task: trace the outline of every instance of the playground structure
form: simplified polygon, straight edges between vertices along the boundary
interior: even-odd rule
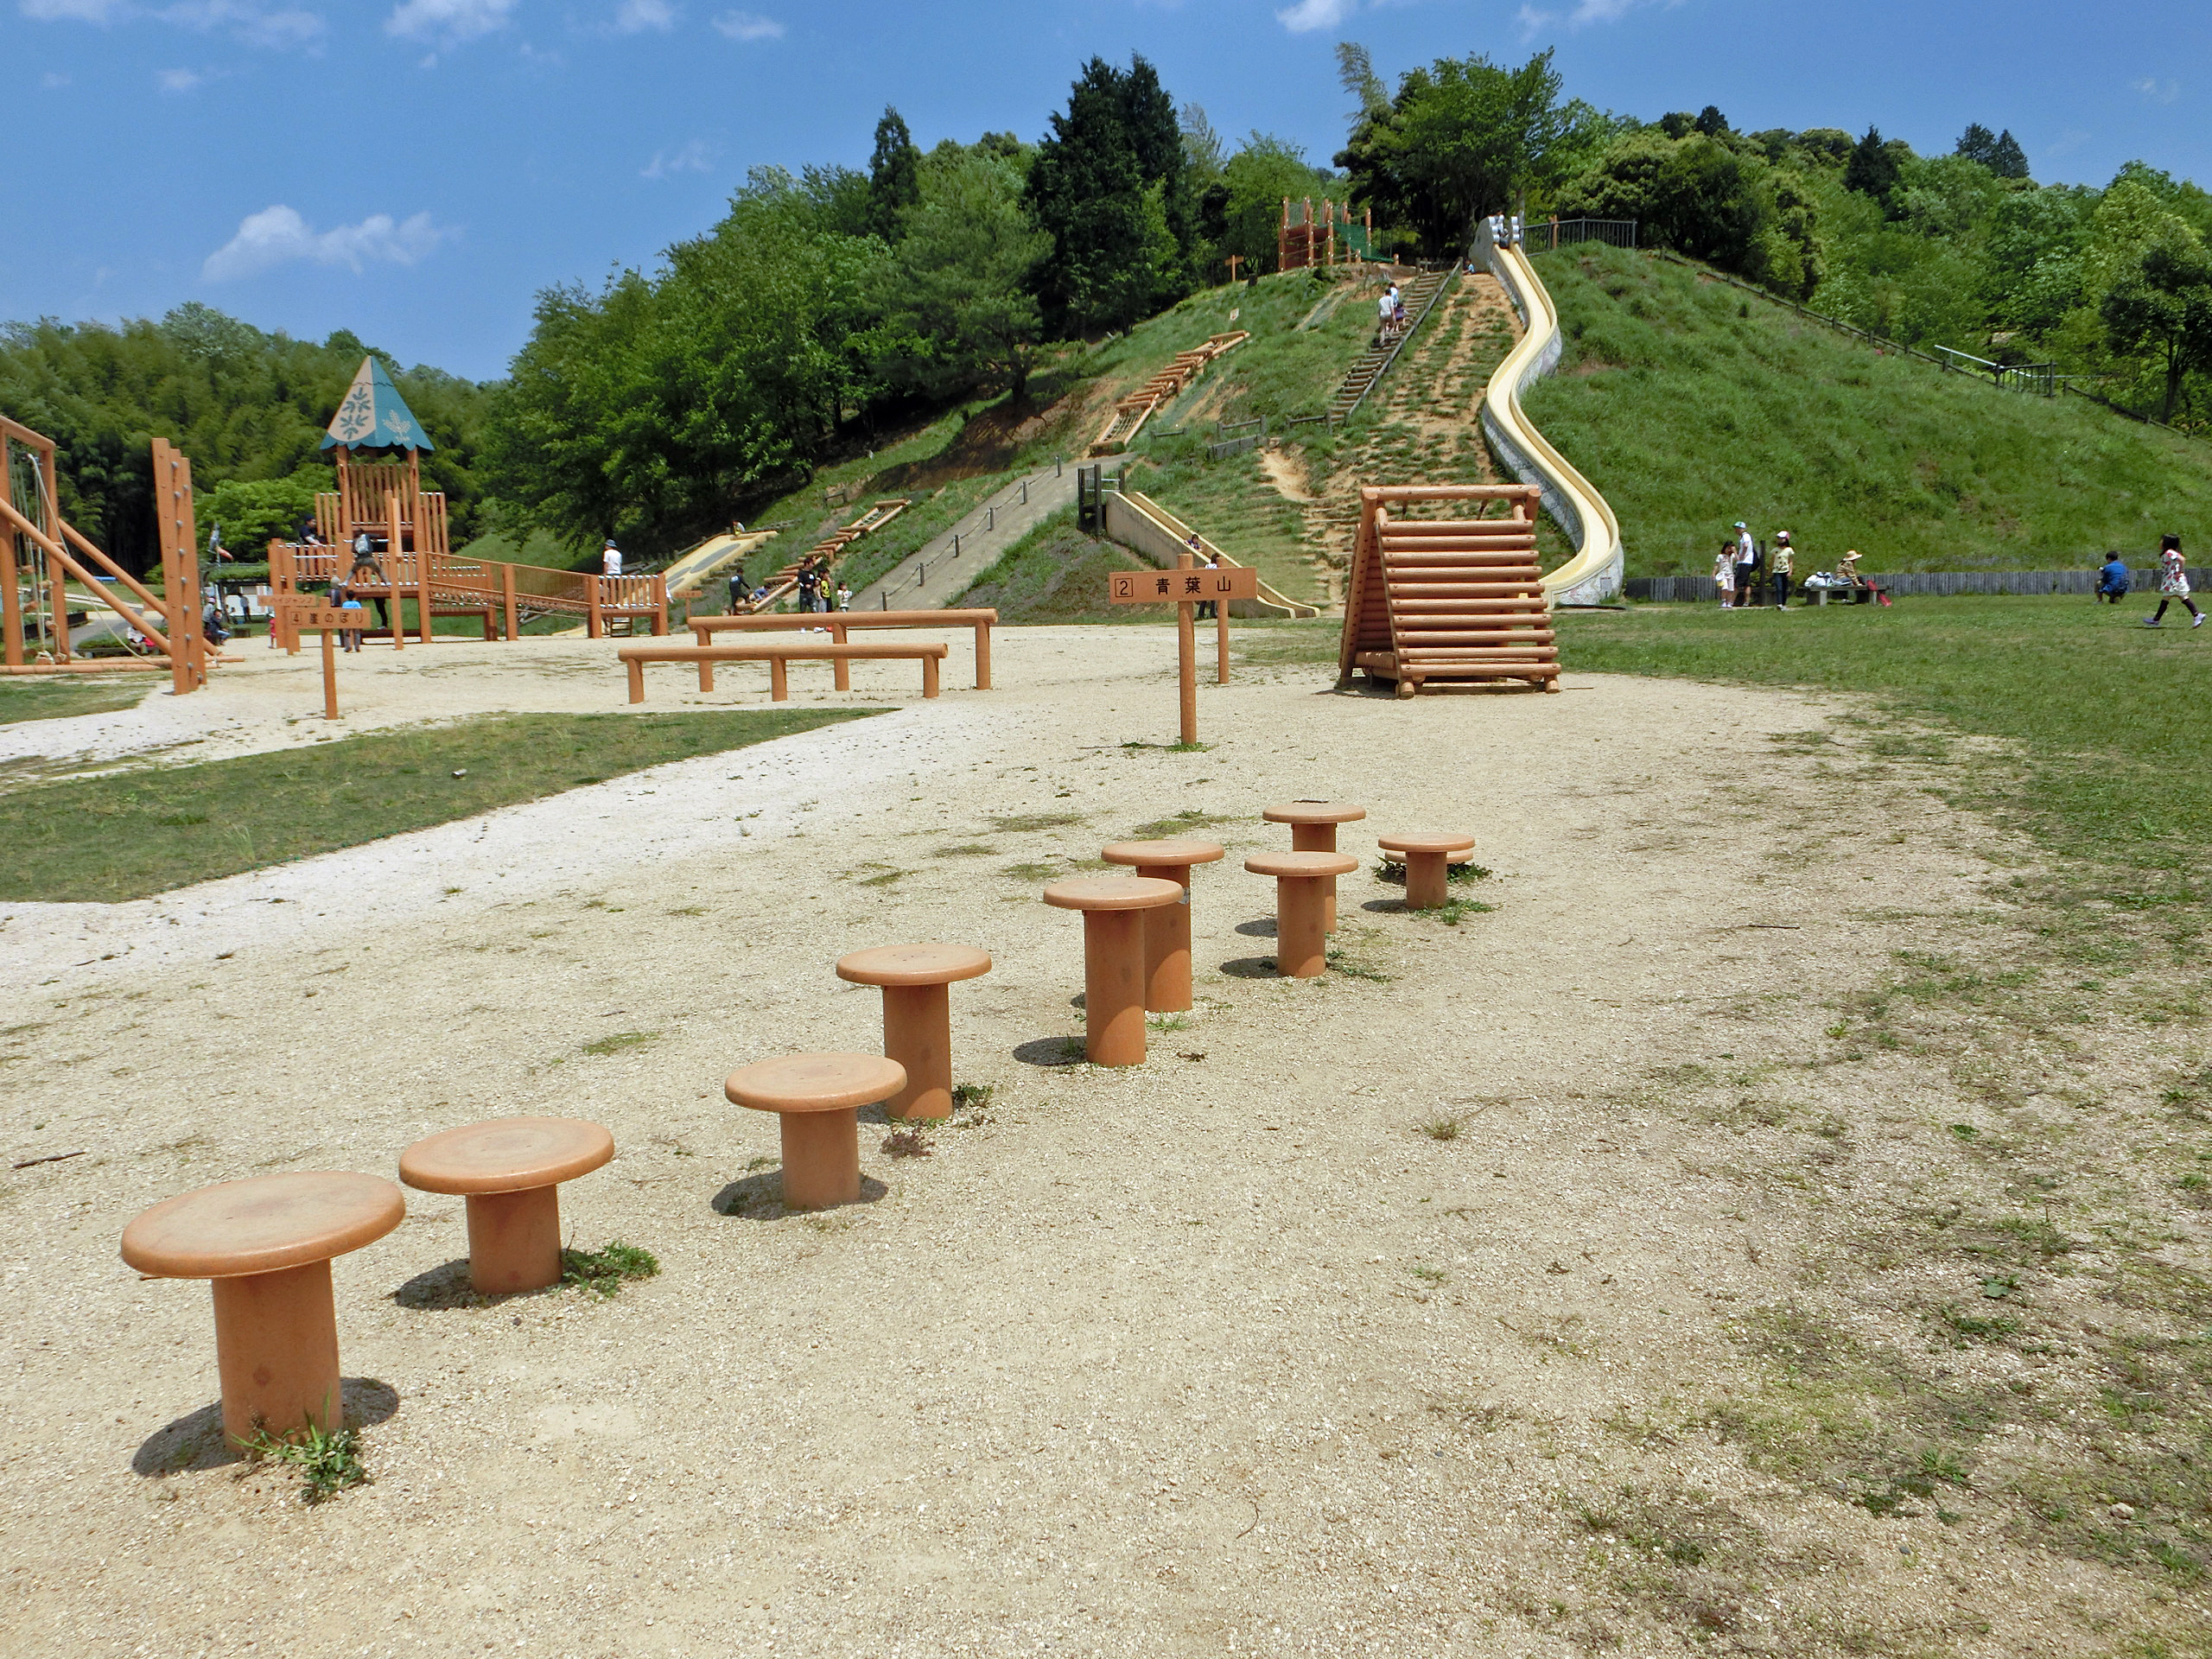
[[[416,601],[418,642],[431,643],[435,617],[480,617],[485,638],[517,639],[523,623],[539,615],[581,619],[590,638],[611,632],[633,633],[641,620],[657,635],[667,632],[667,582],[662,575],[608,577],[524,564],[456,557],[449,549],[445,495],[422,488],[420,455],[435,448],[376,358],[365,357],[321,444],[334,454],[337,489],[315,497],[315,541],[269,543],[271,594],[281,618],[283,597],[335,582],[385,614],[361,632],[404,648],[406,601]],[[369,558],[357,560],[353,543],[363,534],[369,537]],[[283,643],[296,652],[300,642],[288,632]]]
[[[162,593],[156,594],[67,522],[60,514],[57,491],[56,447],[50,438],[0,416],[0,672],[23,675],[166,668],[179,695],[205,685],[208,660],[200,614],[189,464],[162,439],[153,440],[154,490],[162,566]],[[89,613],[97,607],[112,612],[147,642],[149,656],[78,659],[71,641],[72,616]]]
[[[1359,219],[1353,219],[1348,204],[1322,200],[1320,216],[1317,220],[1312,199],[1305,199],[1294,218],[1294,200],[1285,196],[1278,232],[1277,270],[1282,271],[1316,267],[1331,268],[1339,264],[1339,240],[1343,243],[1342,260],[1346,263],[1365,262],[1375,258],[1371,209],[1366,210]]]
[[[1154,411],[1184,391],[1212,361],[1249,338],[1249,331],[1241,330],[1210,337],[1201,346],[1177,353],[1168,366],[1152,376],[1136,391],[1120,398],[1090,451],[1093,455],[1116,453],[1127,448]]]
[[[1521,680],[1550,692],[1559,690],[1557,648],[1535,544],[1535,519],[1542,493],[1536,484],[1365,487],[1349,582],[1339,655],[1339,684],[1348,684],[1357,669],[1375,683],[1395,683],[1396,696],[1411,697],[1427,682]],[[1471,504],[1478,516],[1462,520],[1401,517],[1402,510],[1433,504]],[[1493,504],[1508,509],[1507,518],[1481,516]]]
[[[734,566],[740,567],[753,553],[781,532],[775,529],[748,531],[734,524],[729,531],[709,536],[672,559],[662,573],[671,601],[683,603],[701,596],[707,582]]]
[[[801,558],[779,569],[768,585],[768,591],[757,601],[747,603],[749,614],[770,611],[797,591],[798,575],[807,563],[818,560],[824,576],[832,572],[837,561],[854,543],[869,537],[892,522],[912,504],[907,497],[877,501],[850,523],[838,528],[819,540]]]

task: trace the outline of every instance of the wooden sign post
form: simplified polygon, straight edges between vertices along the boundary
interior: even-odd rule
[[[366,607],[344,608],[297,595],[278,595],[279,600],[290,601],[281,605],[281,620],[295,638],[301,632],[319,632],[321,636],[321,656],[326,718],[334,720],[340,717],[335,681],[334,637],[339,632],[360,631],[369,625]]]
[[[1249,566],[1198,569],[1192,556],[1185,554],[1174,572],[1121,572],[1109,576],[1109,603],[1172,603],[1177,605],[1180,693],[1180,743],[1188,746],[1198,742],[1196,683],[1195,607],[1202,602],[1216,605],[1218,683],[1229,682],[1227,606],[1231,600],[1257,598],[1258,573]]]

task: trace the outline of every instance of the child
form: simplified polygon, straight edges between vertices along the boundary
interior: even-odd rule
[[[1731,542],[1723,542],[1716,556],[1713,569],[1713,578],[1719,591],[1719,601],[1721,608],[1732,608],[1734,593],[1736,566],[1734,544]]]
[[[2107,562],[2099,569],[2095,596],[2096,602],[2109,601],[2116,606],[2129,591],[2131,573],[2118,550],[2109,552]]]
[[[2192,628],[2202,626],[2205,619],[2192,601],[2178,535],[2162,535],[2159,558],[2160,577],[2159,586],[2160,600],[2154,615],[2143,625],[2149,627],[2160,626],[2169,603],[2177,598],[2192,616]]]

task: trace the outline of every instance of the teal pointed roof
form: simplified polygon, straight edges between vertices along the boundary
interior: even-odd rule
[[[402,448],[428,452],[435,448],[378,360],[373,356],[365,358],[320,446],[324,450],[340,445],[351,448]]]

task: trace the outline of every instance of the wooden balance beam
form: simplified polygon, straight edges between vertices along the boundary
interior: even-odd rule
[[[975,637],[975,685],[979,690],[991,689],[990,629],[998,622],[998,613],[992,608],[971,608],[748,615],[717,615],[690,618],[687,624],[702,646],[712,644],[711,636],[715,632],[792,632],[826,627],[837,645],[847,644],[849,629],[899,629],[943,626],[973,626]],[[848,664],[841,660],[836,664],[836,689],[849,690]]]
[[[701,691],[714,690],[714,664],[717,662],[766,661],[771,669],[772,702],[789,701],[787,665],[792,660],[829,660],[842,671],[852,659],[921,661],[924,698],[937,698],[940,691],[940,665],[950,648],[942,643],[887,645],[790,645],[780,643],[732,645],[637,645],[622,647],[618,652],[628,674],[630,702],[634,704],[645,701],[644,667],[650,662],[696,663]]]

